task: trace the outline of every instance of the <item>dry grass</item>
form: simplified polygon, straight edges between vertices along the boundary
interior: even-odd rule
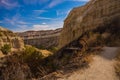
[[[22,62],[22,60],[18,59],[20,58],[15,55],[11,56],[7,56],[5,59],[6,59],[6,62],[3,64],[6,66],[0,67],[1,76],[0,74],[0,80],[27,80],[31,78],[31,74],[30,69],[26,63]]]
[[[7,60],[3,63],[2,62],[2,66],[4,64],[7,66],[2,67],[4,66],[0,67],[0,71],[2,72],[0,76],[1,78],[0,80],[27,80],[32,78],[30,77],[36,77],[37,75],[42,76],[46,74],[44,73],[46,73],[44,68],[42,66],[41,68],[40,62],[43,58],[44,57],[41,52],[35,49],[34,47],[30,46],[26,46],[25,50],[17,52],[13,52],[15,53],[4,57],[4,59],[5,59]],[[1,61],[1,57],[0,59]]]

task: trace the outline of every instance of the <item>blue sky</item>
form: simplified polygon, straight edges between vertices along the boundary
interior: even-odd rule
[[[16,32],[18,31],[18,32],[30,30],[41,30],[54,29],[58,28],[63,27],[63,24],[64,20],[67,16],[71,9],[73,9],[75,7],[81,6],[88,2],[88,0],[0,0],[0,26],[4,27]]]

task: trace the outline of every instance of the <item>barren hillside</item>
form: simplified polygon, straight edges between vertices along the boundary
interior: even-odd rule
[[[19,36],[23,38],[25,44],[31,45],[39,48],[48,48],[58,46],[59,38],[61,32],[61,28],[59,29],[54,30],[50,30],[36,31],[30,31],[17,33],[18,35]]]

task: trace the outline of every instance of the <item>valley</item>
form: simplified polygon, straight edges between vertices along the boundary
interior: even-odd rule
[[[118,0],[91,0],[82,6],[73,8],[69,13],[64,21],[63,28],[60,28],[48,30],[30,30],[23,32],[14,32],[3,27],[2,25],[0,28],[0,80],[108,80],[120,80],[120,50],[119,52],[120,44],[120,1]],[[38,26],[42,29],[43,25],[48,27],[47,23],[43,23]],[[47,20],[45,19],[52,20],[54,19],[43,17],[38,17]],[[39,12],[48,12],[43,10],[39,10]],[[62,12],[61,14],[57,14],[57,16],[63,14]]]

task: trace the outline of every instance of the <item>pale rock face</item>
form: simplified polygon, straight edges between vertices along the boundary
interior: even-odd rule
[[[12,50],[18,50],[19,49],[20,50],[24,48],[24,44],[22,39],[20,37],[16,36],[16,34],[11,31],[4,28],[0,27],[0,48],[6,44],[9,44],[12,48]]]
[[[41,47],[48,48],[57,46],[59,41],[59,37],[62,29],[61,28],[59,29],[54,30],[50,30],[36,31],[30,31],[18,33],[17,32],[18,36],[19,36],[23,38],[25,44],[34,46],[40,48]]]
[[[75,8],[71,11],[66,19],[65,18],[63,29],[61,33],[59,44],[59,46],[60,48],[71,42],[81,36],[83,33],[89,31],[87,30],[92,30],[97,28],[98,27],[102,26],[103,27],[108,24],[112,23],[113,20],[118,20],[119,24],[120,18],[120,0],[93,0],[89,1],[85,6]],[[120,24],[117,25],[120,27]]]

